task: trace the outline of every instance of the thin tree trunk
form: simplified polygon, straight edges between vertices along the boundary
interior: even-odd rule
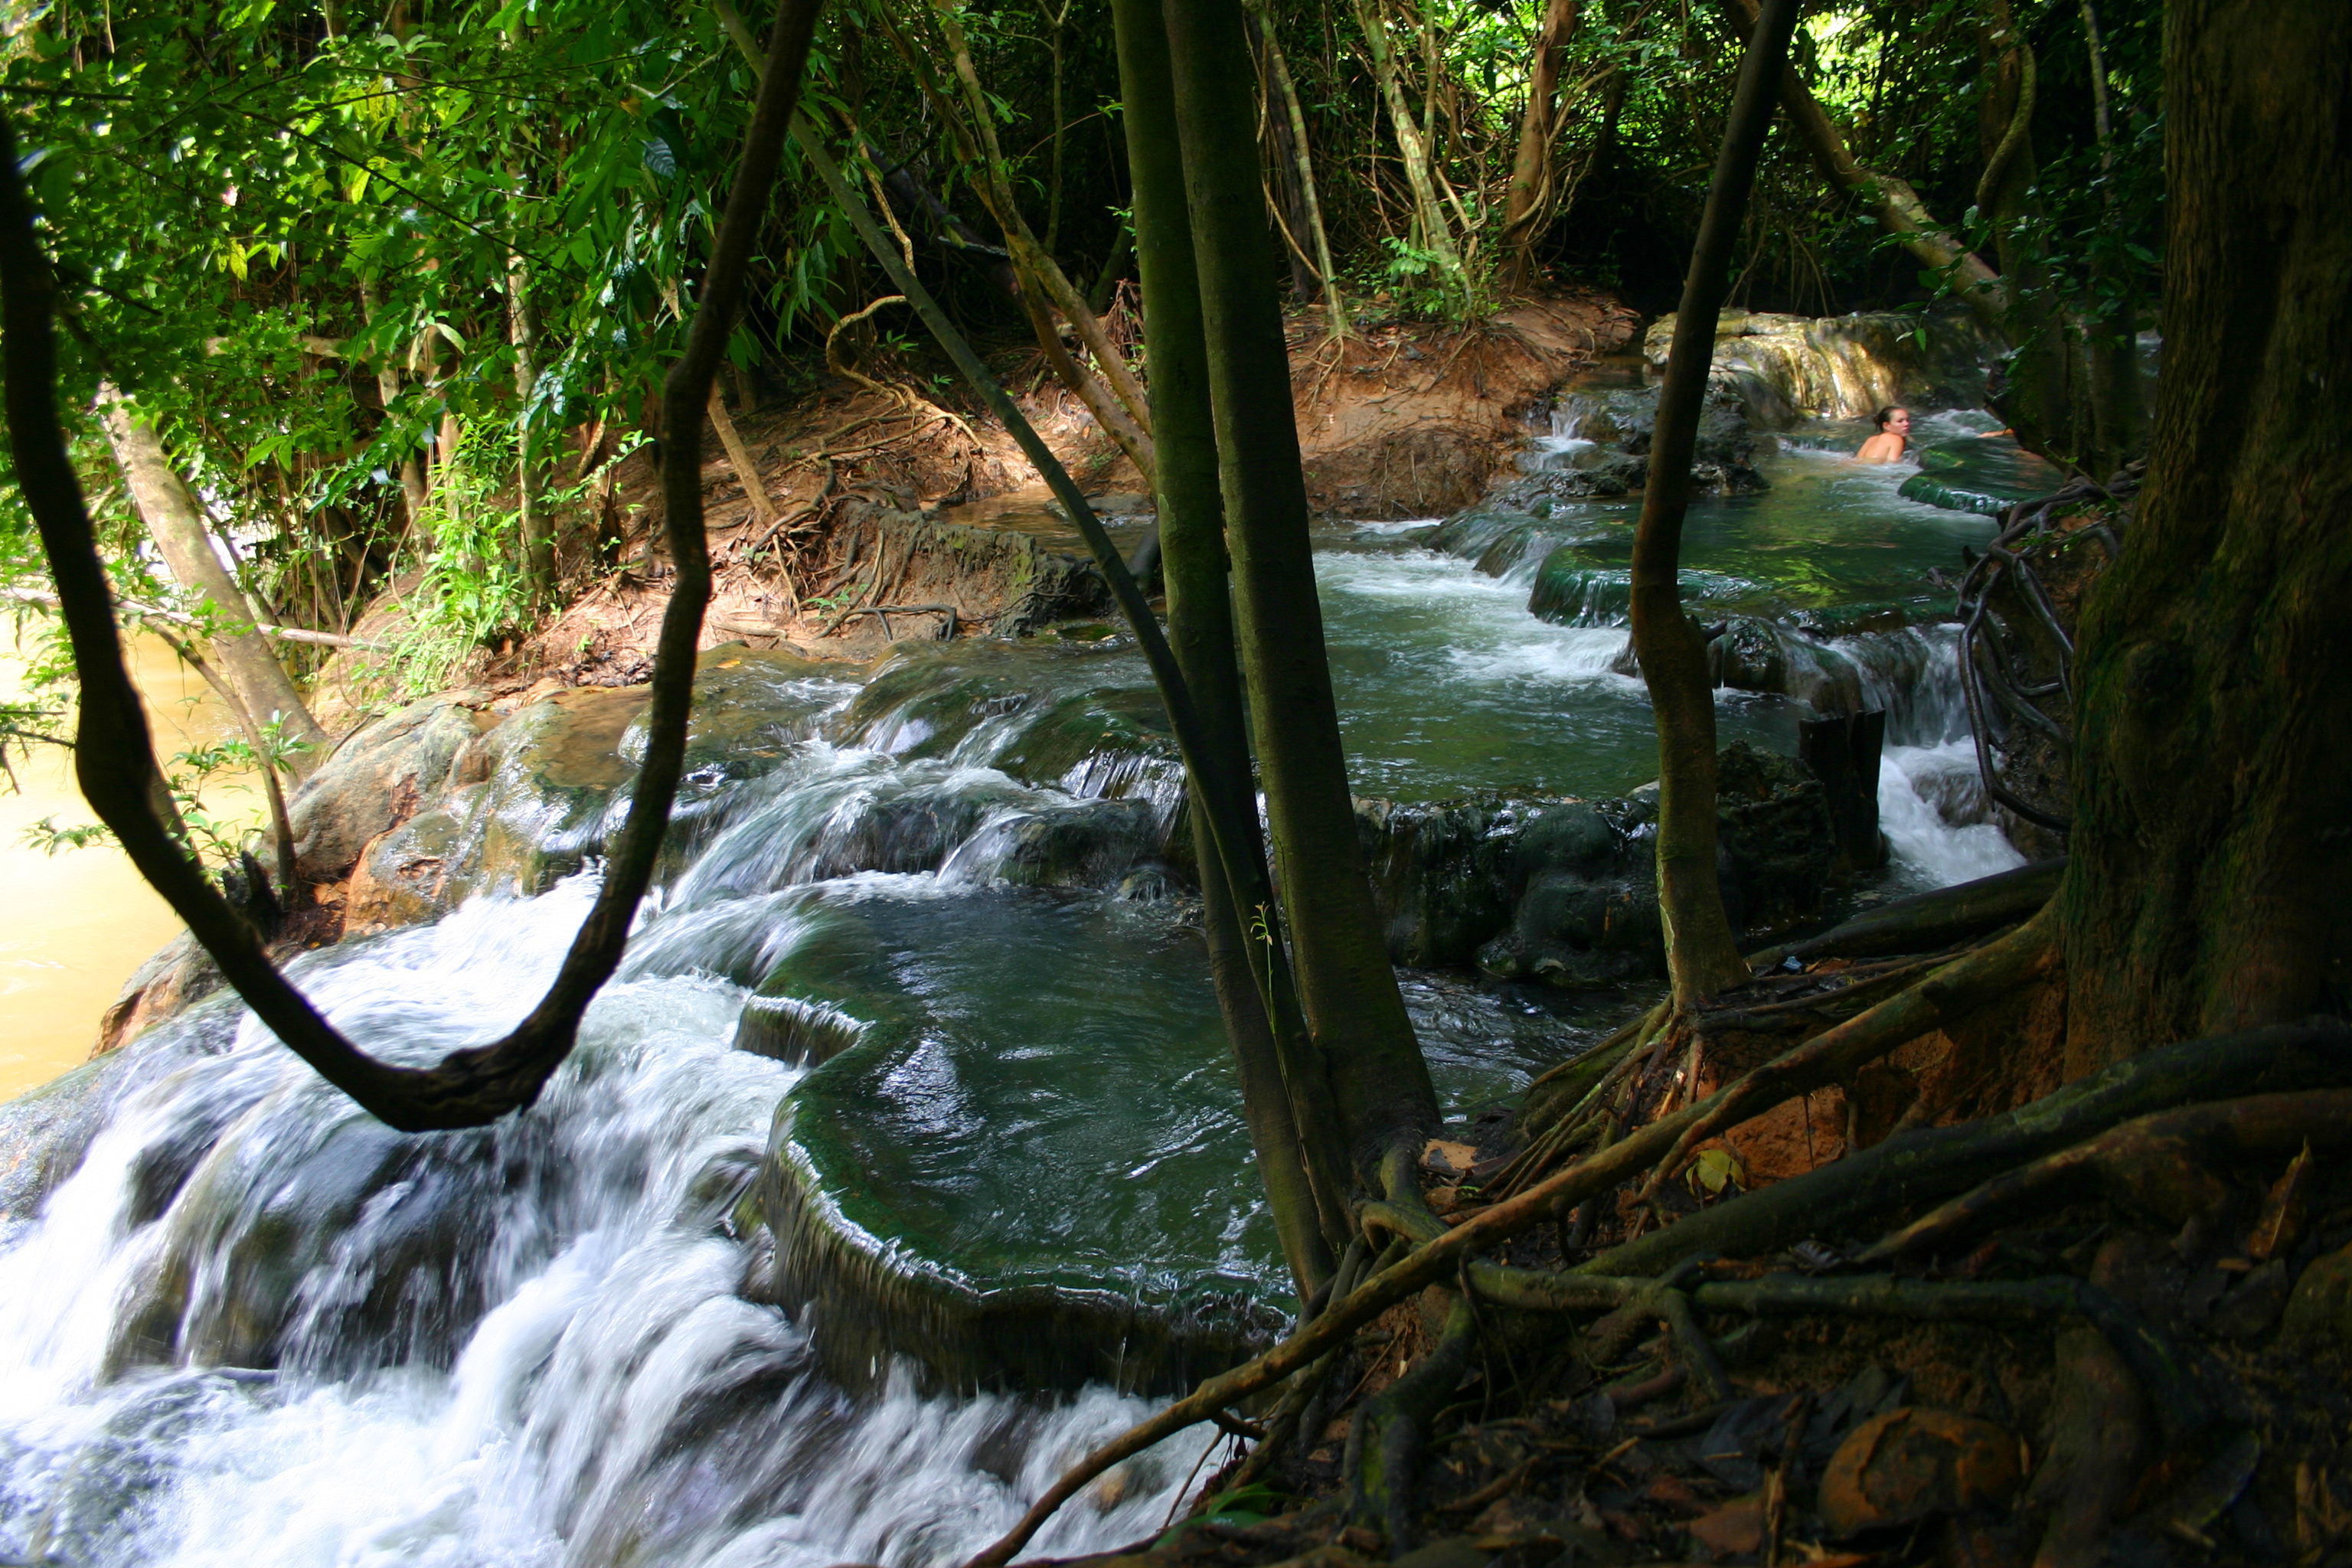
[[[1728,270],[1796,19],[1799,0],[1767,0],[1760,22],[1752,28],[1682,296],[1659,405],[1632,568],[1632,637],[1653,702],[1659,740],[1660,796],[1656,857],[1659,896],[1675,1005],[1681,1009],[1749,977],[1722,901],[1717,873],[1716,727],[1713,693],[1701,633],[1681,607],[1678,579],[1679,547],[1698,420],[1710,370],[1717,317],[1727,291]]]
[[[1307,247],[1310,224],[1299,177],[1294,130],[1273,79],[1266,33],[1260,17],[1249,12],[1249,33],[1257,69],[1260,104],[1259,132],[1265,144],[1269,201],[1282,233],[1293,298],[1304,303],[1320,293],[1320,275]]]
[[[1114,0],[1147,353],[1160,457],[1157,488],[1170,640],[1207,740],[1224,758],[1223,777],[1244,784],[1250,778],[1250,752],[1235,650],[1205,339],[1160,0]],[[1308,1084],[1312,1108],[1290,1092],[1293,1072],[1320,1075],[1320,1064],[1289,1019],[1292,1072],[1287,1073],[1251,951],[1248,920],[1223,867],[1201,791],[1213,781],[1194,775],[1192,819],[1212,973],[1242,1078],[1244,1106],[1273,1215],[1303,1301],[1328,1277],[1333,1262],[1331,1237],[1348,1234],[1344,1167],[1327,1116],[1312,1121],[1312,1109],[1328,1102],[1328,1085]],[[1253,889],[1266,888],[1262,841],[1253,830],[1246,844],[1228,847]],[[1255,828],[1255,798],[1235,800],[1233,816]]]
[[[708,411],[728,458],[751,503],[754,517],[761,525],[769,522],[776,514],[776,509],[766,489],[756,459],[731,418],[714,378],[708,400]]]
[[[1288,132],[1286,142],[1312,241],[1328,329],[1334,338],[1346,336],[1349,331],[1349,317],[1322,211],[1301,100],[1265,0],[1246,0],[1257,39],[1264,48],[1268,80]]]
[[[1265,285],[1270,241],[1255,138],[1250,58],[1238,0],[1186,0],[1165,15],[1202,310],[1240,642],[1285,910],[1297,957],[1300,998],[1325,1060],[1360,1179],[1370,1185],[1380,1158],[1400,1145],[1417,1149],[1437,1121],[1435,1095],[1389,962],[1357,837],[1317,595],[1286,345],[1276,298]]]
[[[150,629],[161,636],[184,663],[196,671],[227,708],[253,753],[261,774],[271,826],[271,836],[278,895],[289,908],[297,901],[297,855],[288,806],[265,731],[232,685],[203,658],[194,646],[150,623]]]
[[[278,715],[286,734],[322,749],[327,737],[309,710],[293,682],[257,628],[260,619],[216,552],[209,525],[196,500],[171,463],[152,425],[110,384],[101,384],[98,400],[102,423],[124,481],[170,572],[183,588],[212,605],[215,618],[209,637],[226,675],[253,716]],[[296,764],[298,775],[315,765],[316,754]]]
[[[1556,97],[1566,52],[1580,18],[1580,0],[1547,0],[1535,57],[1529,66],[1529,84],[1507,194],[1501,241],[1507,286],[1523,291],[1533,279],[1533,247],[1554,205],[1554,152],[1559,133]]]
[[[973,187],[996,221],[1005,242],[1003,251],[988,246],[1011,279],[1006,290],[1021,304],[1057,379],[1080,400],[1150,483],[1154,461],[1150,444],[1148,400],[1139,383],[1102,331],[1101,323],[1049,255],[1036,244],[1002,178],[1002,158],[959,25],[942,16],[954,53],[967,111],[978,105],[979,142],[938,82],[928,60],[883,12],[875,16],[974,173]],[[1041,300],[1061,308],[1110,383],[1108,386],[1069,356]],[[961,227],[930,194],[907,179],[927,205],[936,207],[949,231]],[[745,29],[729,28],[739,48],[756,59],[758,51]],[[712,0],[723,20],[731,8],[726,0]],[[1106,419],[1104,411],[1116,404],[1118,416]]]
[[[1853,156],[1843,137],[1793,67],[1783,67],[1780,83],[1780,97],[1795,133],[1832,188],[1851,193],[1866,205],[1884,227],[1928,268],[1955,271],[1955,288],[1975,315],[1996,332],[2007,333],[2008,289],[1999,273],[1937,224],[1912,186],[1901,179],[1864,168]],[[1758,15],[1756,0],[1730,0],[1732,14],[1740,24],[1743,36],[1753,32]]]
[[[1468,280],[1436,187],[1429,150],[1404,96],[1380,0],[1350,0],[1370,58],[1377,87],[1386,108],[1414,201],[1423,246],[1446,272],[1448,285],[1467,298]]]
[[[698,477],[699,410],[731,328],[817,18],[817,0],[782,0],[773,31],[779,63],[762,82],[686,349],[666,382],[667,431],[683,450],[665,473],[665,510],[678,575],[663,619],[646,721],[646,743],[627,816],[612,843],[601,888],[554,980],[526,1018],[505,1037],[423,1068],[385,1062],[362,1052],[320,1016],[270,963],[256,935],[188,859],[151,803],[158,776],[148,723],[124,667],[104,569],[56,413],[55,279],[37,244],[12,127],[0,116],[0,359],[15,476],[40,533],[83,685],[76,748],[78,782],[137,868],[183,918],[261,1023],[330,1081],[394,1128],[410,1132],[484,1124],[532,1101],[574,1045],[582,1015],[616,965],[661,848],[683,764],[698,629],[709,592]]]
[[[410,530],[428,550],[433,542],[424,466],[413,450],[399,460],[398,476]],[[379,397],[387,418],[404,389],[396,355],[386,353],[379,357],[376,372]],[[374,284],[363,279],[359,288],[365,320],[373,322],[379,305]]]
[[[2352,79],[2352,10],[2339,5],[2273,5],[2244,0],[2171,0],[2166,36],[2168,241],[2164,374],[2146,482],[2116,561],[2088,601],[2081,626],[2071,861],[2059,900],[2067,976],[2067,1071],[2071,1077],[2176,1039],[2342,1010],[2352,951],[2352,835],[2346,831],[2346,780],[2352,777],[2352,384],[2341,372],[2352,331],[2352,163],[2342,155],[2343,83]]]
[[[2147,411],[2137,342],[2138,296],[2136,277],[2127,265],[2120,265],[2113,246],[2102,246],[2093,252],[2094,292],[2108,300],[2105,317],[2087,323],[2094,405],[2102,418],[2097,438],[2104,451],[2130,455],[2144,450],[2147,435]],[[2082,0],[2095,133],[2103,174],[2113,168],[2112,116],[2101,29],[2094,0]],[[2102,189],[2102,206],[2118,240],[2124,229],[2111,182]]]
[[[530,407],[538,381],[536,319],[528,298],[528,266],[520,252],[510,250],[507,260],[509,339],[515,353],[514,382],[516,390],[517,496],[525,580],[530,598],[541,603],[552,595],[556,586],[553,533],[541,500],[542,474],[535,457]]]
[[[1136,427],[1148,436],[1150,430],[1148,398],[1139,382],[1045,247],[1040,245],[1023,216],[1005,174],[1008,166],[998,142],[993,121],[961,27],[950,4],[942,2],[935,10],[951,52],[952,66],[979,138],[984,180],[975,185],[989,201],[1026,287],[1033,280],[1077,332]]]
[[[1051,37],[1050,142],[1047,216],[1043,248],[1050,254],[1055,249],[1059,236],[1064,191],[1066,127],[1064,123],[1066,53],[1064,37],[1071,0],[1064,0],[1059,9],[1050,17]]]

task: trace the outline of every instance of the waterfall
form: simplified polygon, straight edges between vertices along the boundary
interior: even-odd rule
[[[1148,1408],[1097,1388],[1065,1401],[921,1395],[903,1374],[856,1403],[817,1375],[802,1330],[739,1293],[753,1258],[730,1213],[762,1152],[772,1108],[797,1071],[728,1045],[740,986],[659,959],[656,942],[595,1002],[577,1049],[533,1109],[491,1128],[403,1139],[362,1115],[235,1007],[209,1005],[89,1069],[106,1100],[103,1127],[37,1216],[13,1220],[0,1268],[0,1557],[80,1564],[797,1564],[951,1563],[1004,1529],[1068,1460]],[[506,1028],[548,981],[593,890],[583,876],[537,900],[478,899],[443,921],[298,962],[295,976],[341,1026],[376,1053],[417,1061]],[[1044,1551],[1096,1551],[1153,1531],[1211,1434],[1174,1438],[1064,1512]]]
[[[0,1559],[115,1564],[783,1565],[949,1563],[997,1535],[1075,1455],[1147,1408],[1099,1384],[1058,1394],[950,1394],[910,1363],[885,1364],[853,1394],[830,1370],[824,1300],[798,1317],[778,1306],[762,1191],[781,1104],[890,1140],[873,1170],[914,1149],[919,1241],[1011,1226],[1013,1271],[1076,1268],[1133,1304],[1209,1289],[1262,1314],[1280,1286],[1182,899],[1180,772],[1139,659],[1116,637],[1087,645],[961,643],[902,648],[859,682],[797,678],[771,699],[745,654],[728,723],[745,766],[698,773],[669,862],[572,1057],[532,1109],[487,1129],[402,1138],[356,1111],[227,999],[215,999],[0,1115]],[[1624,796],[1654,773],[1654,732],[1607,583],[1630,508],[1596,503],[1361,529],[1318,553],[1332,659],[1359,793],[1406,803],[1526,795]],[[479,892],[440,919],[299,958],[294,978],[355,1040],[389,1058],[419,1062],[497,1037],[545,986],[593,893],[594,860],[534,899]],[[1789,629],[1795,677],[1846,688],[1890,713],[1881,807],[1902,884],[1934,885],[2015,863],[1975,784],[1950,630],[1900,610],[1843,633]],[[1442,1091],[1457,1110],[1505,1098],[1584,1028],[1518,990],[1420,973],[1405,988]],[[830,995],[761,988],[854,951],[868,956],[921,1047],[840,1072],[735,1048],[748,1001]],[[1060,1516],[1035,1549],[1080,1553],[1150,1536],[1216,1437],[1202,1427],[1124,1466]],[[1738,608],[1826,574],[1847,598],[1886,599],[1876,579],[1780,565],[1803,521],[1714,575]],[[1720,731],[1786,754],[1802,706],[1781,693],[1726,691]],[[1598,598],[1568,626],[1529,612],[1542,568],[1566,550]],[[1735,544],[1808,493],[1793,484],[1694,515]],[[572,795],[555,823],[576,866],[614,821],[623,795]],[[1901,529],[1978,527],[1890,499]],[[982,1194],[984,1214],[950,1214],[955,1193]],[[1544,440],[1580,440],[1571,405]],[[912,1252],[915,1226],[874,1244]]]

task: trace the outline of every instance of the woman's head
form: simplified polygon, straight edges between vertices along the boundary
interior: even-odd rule
[[[1909,411],[1900,405],[1888,405],[1879,410],[1874,418],[1878,430],[1901,435],[1907,435],[1911,421]]]

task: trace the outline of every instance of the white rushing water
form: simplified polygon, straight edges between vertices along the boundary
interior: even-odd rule
[[[1532,743],[1508,756],[1492,784],[1539,789],[1562,787],[1547,767],[1617,752],[1635,772],[1601,788],[1613,794],[1647,780],[1655,755],[1645,688],[1638,676],[1623,673],[1631,633],[1622,625],[1557,625],[1531,614],[1527,601],[1538,560],[1529,559],[1501,576],[1488,575],[1460,556],[1412,546],[1411,537],[1437,526],[1434,520],[1355,525],[1354,533],[1381,548],[1319,553],[1317,571],[1336,650],[1358,626],[1374,628],[1383,673],[1406,679],[1370,684],[1345,721],[1381,731],[1385,745],[1409,745],[1418,737],[1381,729],[1402,719],[1362,706],[1391,690],[1413,704],[1415,725],[1441,732],[1475,713],[1484,731],[1542,733],[1555,742],[1549,753]],[[1835,638],[1822,651],[1855,669],[1864,703],[1887,711],[1886,744],[1879,777],[1880,815],[1899,885],[1906,892],[1948,886],[2024,864],[1993,819],[1979,777],[1958,682],[1957,627],[1931,626]],[[1727,690],[1717,694],[1724,740],[1769,732],[1773,709],[1794,732],[1786,700]],[[1766,742],[1785,751],[1790,740],[1774,736]]]
[[[820,1374],[803,1327],[746,1293],[762,1259],[734,1217],[795,1069],[730,1046],[745,989],[796,936],[802,884],[842,878],[891,897],[948,897],[1003,874],[1022,823],[1057,812],[1126,810],[1140,847],[1173,805],[1173,774],[1160,763],[1084,761],[1055,786],[1020,784],[985,763],[1002,740],[993,719],[939,757],[901,755],[926,737],[911,706],[855,737],[810,738],[709,819],[703,848],[647,906],[623,971],[591,1009],[578,1048],[532,1110],[488,1129],[402,1138],[360,1113],[237,1009],[215,1004],[155,1031],[110,1068],[100,1124],[74,1173],[0,1238],[0,1561],[111,1567],[808,1568],[851,1561],[919,1568],[958,1561],[1003,1531],[1070,1460],[1149,1408],[1100,1387],[1064,1399],[924,1395],[905,1373],[854,1400]],[[1366,527],[1386,548],[1326,553],[1320,572],[1343,688],[1369,695],[1347,718],[1407,775],[1546,786],[1549,767],[1597,755],[1641,778],[1645,695],[1619,665],[1622,627],[1552,626],[1527,611],[1529,564],[1506,580],[1411,543],[1413,523]],[[541,994],[586,909],[593,882],[580,876],[533,900],[478,899],[440,921],[310,955],[294,967],[304,989],[367,1049],[416,1062],[497,1037]],[[1890,715],[1880,810],[1903,886],[1941,886],[2019,862],[1986,811],[1956,693],[1948,628],[1842,637],[1829,646]],[[1201,1427],[1129,1464],[1058,1516],[1032,1550],[1061,1555],[1135,1542],[1158,1529],[1215,1436]],[[1773,700],[1726,694],[1726,731],[1765,732]]]
[[[1082,1448],[1126,1426],[1148,1407],[1098,1389],[1065,1402],[919,1397],[905,1380],[855,1404],[816,1374],[803,1335],[782,1313],[738,1294],[752,1258],[725,1215],[763,1149],[770,1115],[794,1070],[728,1046],[740,989],[695,973],[650,975],[642,963],[597,999],[577,1050],[533,1110],[491,1129],[402,1140],[359,1113],[254,1025],[216,1007],[139,1044],[141,1075],[73,1174],[0,1256],[0,1561],[76,1565],[408,1565],[707,1564],[713,1568],[953,1562],[992,1539]],[[585,910],[591,888],[579,878],[534,900],[479,900],[436,925],[402,931],[300,966],[308,992],[370,1049],[412,1060],[495,1035],[536,996]],[[1158,1527],[1204,1440],[1186,1434],[1063,1515],[1040,1548],[1066,1553],[1135,1540]],[[178,1352],[136,1343],[138,1325],[180,1323]]]

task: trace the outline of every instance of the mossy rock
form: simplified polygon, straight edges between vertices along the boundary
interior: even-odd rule
[[[108,1053],[0,1105],[0,1224],[31,1219],[54,1190],[75,1172],[110,1108],[129,1058],[121,1051]]]
[[[739,1044],[816,1063],[782,1104],[752,1210],[774,1240],[773,1260],[753,1289],[796,1311],[835,1377],[866,1387],[904,1355],[934,1387],[1071,1389],[1097,1380],[1131,1390],[1171,1391],[1245,1356],[1280,1325],[1283,1284],[1233,1100],[1230,1062],[1197,940],[1156,920],[1125,918],[1114,900],[1076,900],[1000,890],[951,899],[812,902],[796,942],[746,1009]]]
[[[1923,471],[1904,481],[1898,492],[1905,500],[1948,510],[1996,517],[2020,498],[2000,496],[1947,481],[1949,476]]]

